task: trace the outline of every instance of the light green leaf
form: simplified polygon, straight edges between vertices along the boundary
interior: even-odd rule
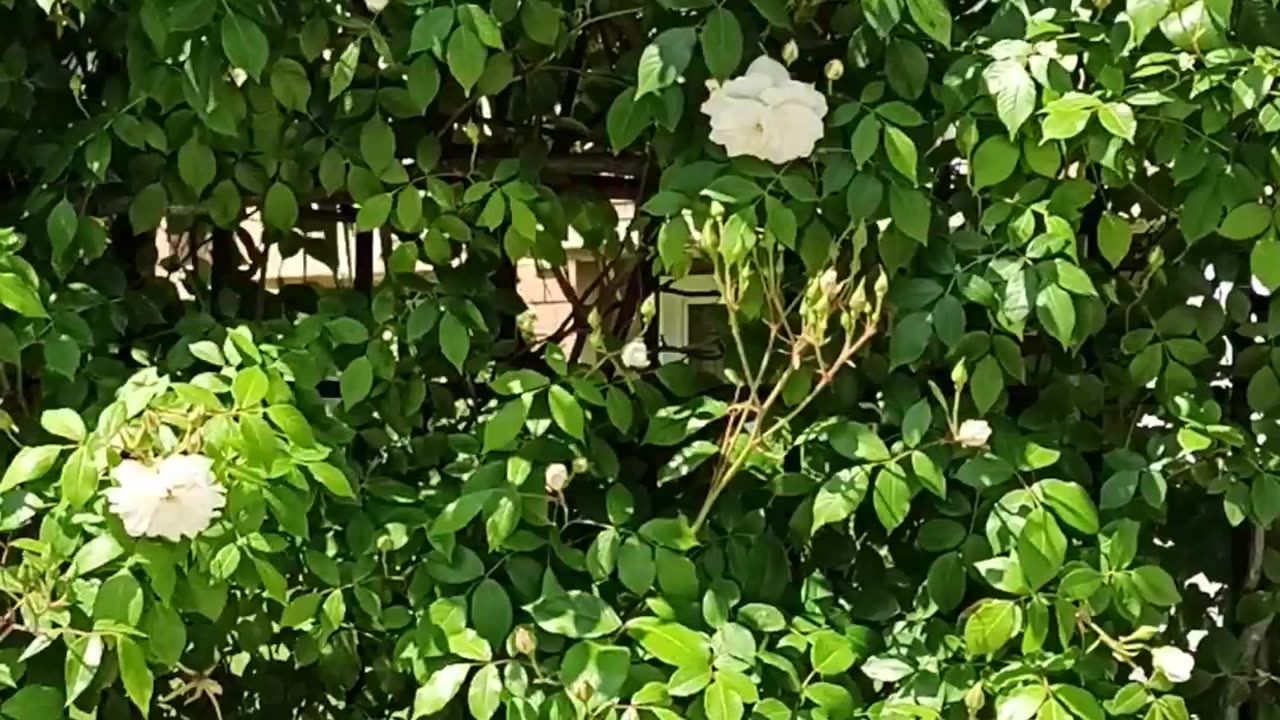
[[[471,343],[469,333],[463,321],[451,312],[445,312],[439,322],[439,328],[440,348],[446,359],[460,372],[470,352]]]
[[[915,185],[917,181],[916,169],[918,160],[917,152],[914,142],[901,130],[893,126],[884,126],[884,140],[886,152],[890,161],[894,168]]]
[[[906,0],[907,8],[914,23],[928,35],[946,48],[951,48],[951,34],[952,18],[943,0]]]
[[[679,27],[666,30],[659,34],[642,52],[637,69],[637,87],[635,95],[637,100],[649,94],[655,93],[674,84],[687,67],[692,57],[693,49],[697,42],[697,35],[693,27]]]
[[[1036,106],[1036,90],[1034,81],[1020,60],[1012,59],[1003,59],[990,64],[983,72],[983,78],[988,93],[995,99],[997,115],[1009,131],[1010,136],[1014,135],[1026,120],[1030,117]]]
[[[558,426],[571,436],[580,440],[584,438],[585,426],[585,414],[572,392],[562,386],[556,385],[549,388],[547,397],[552,417]]]
[[[471,668],[472,663],[455,663],[444,667],[432,673],[428,679],[415,693],[412,716],[413,720],[424,717],[435,715],[443,710],[458,693]]]
[[[149,714],[154,684],[154,678],[141,647],[130,637],[122,636],[117,639],[117,654],[121,681],[129,698],[146,718]]]

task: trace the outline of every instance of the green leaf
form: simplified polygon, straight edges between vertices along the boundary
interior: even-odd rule
[[[979,145],[973,156],[972,173],[974,190],[997,185],[1012,175],[1017,166],[1020,155],[1019,147],[1004,136],[997,135],[989,138]]]
[[[86,435],[86,430],[84,422],[75,410],[67,408],[44,410],[39,420],[42,427],[51,434],[76,442],[82,442]]]
[[[1021,612],[1017,604],[1008,600],[985,600],[969,616],[965,623],[964,634],[967,652],[971,656],[992,656],[1007,644],[1021,628]]]
[[[928,313],[921,312],[908,315],[899,320],[890,335],[889,359],[891,368],[915,362],[922,356],[933,334],[932,325]]]
[[[488,54],[487,50],[475,33],[466,27],[460,26],[450,34],[446,54],[446,61],[451,73],[461,86],[465,95],[470,95],[471,90],[483,73]]]
[[[1112,267],[1118,267],[1120,263],[1127,255],[1130,249],[1132,240],[1132,229],[1127,220],[1110,212],[1105,212],[1099,220],[1098,229],[1098,236],[1099,248],[1103,256]]]
[[[1173,579],[1168,572],[1158,566],[1148,565],[1133,570],[1131,574],[1135,589],[1148,602],[1158,607],[1169,607],[1177,604],[1181,600],[1181,596]]]
[[[1280,287],[1280,242],[1269,238],[1264,238],[1255,242],[1250,255],[1250,267],[1252,273],[1264,287],[1273,292]]]
[[[1051,285],[1044,288],[1037,297],[1036,302],[1037,317],[1046,330],[1066,348],[1070,346],[1076,322],[1076,313],[1074,304],[1069,294],[1057,285]]]
[[[626,630],[649,653],[662,663],[681,668],[694,668],[706,666],[710,662],[711,645],[705,635],[690,629],[678,623],[661,621],[650,617],[641,617],[628,623]]]
[[[891,184],[889,194],[890,213],[895,226],[908,237],[923,245],[927,245],[929,240],[929,232],[932,210],[929,198],[918,190],[901,188],[895,184]]]
[[[1167,16],[1170,10],[1170,0],[1127,0],[1125,11],[1128,16],[1131,30],[1131,42],[1133,47],[1140,46],[1149,33]]]
[[[679,27],[665,30],[645,47],[640,57],[637,69],[637,81],[636,96],[637,100],[649,94],[655,93],[674,84],[687,67],[692,57],[693,49],[697,42],[697,35],[693,27]]]
[[[453,27],[454,19],[454,8],[450,6],[435,7],[418,17],[411,32],[409,53],[414,54],[429,50],[441,57],[444,53],[445,41]]]
[[[1106,715],[1100,703],[1090,692],[1078,687],[1063,685],[1054,685],[1053,692],[1056,700],[1068,709],[1072,715],[1080,720],[1105,720]]]
[[[255,80],[259,79],[267,63],[269,52],[268,39],[259,26],[252,21],[234,12],[229,12],[221,21],[221,38],[224,52],[231,64],[244,70]]]
[[[997,115],[1008,130],[1010,135],[1014,135],[1035,109],[1037,99],[1034,81],[1020,60],[1010,59],[1003,59],[990,64],[982,73],[987,92],[995,99]]]
[[[98,634],[86,634],[77,636],[71,636],[64,640],[67,647],[64,663],[64,674],[67,690],[67,703],[72,703],[85,692],[93,681],[101,665],[105,647],[102,636]]]
[[[1075,108],[1051,110],[1045,117],[1042,123],[1042,133],[1045,141],[1070,139],[1083,132],[1092,114],[1091,110]]]
[[[468,708],[475,720],[489,720],[498,710],[501,700],[501,693],[503,686],[497,664],[488,664],[481,667],[472,678],[468,691],[467,700]]]
[[[1126,102],[1110,102],[1100,107],[1097,112],[1099,120],[1103,127],[1116,136],[1133,143],[1136,130],[1136,119],[1132,109]]]
[[[483,440],[485,452],[505,449],[514,441],[523,427],[526,417],[526,409],[523,399],[517,398],[504,404],[485,424]]]
[[[1037,508],[1028,515],[1018,538],[1016,550],[1018,562],[1024,577],[1033,591],[1037,590],[1055,577],[1065,561],[1067,541],[1053,516],[1043,509]]]
[[[913,141],[901,130],[893,126],[884,126],[884,140],[886,152],[893,167],[915,185],[917,181],[916,171],[918,162],[917,151]]]
[[[615,153],[632,144],[652,122],[653,118],[649,103],[637,103],[636,88],[626,88],[616,96],[606,116],[606,131],[612,148]]]
[[[434,715],[442,711],[457,694],[465,681],[471,668],[471,663],[455,663],[444,667],[432,673],[427,680],[415,693],[412,720]]]
[[[139,234],[156,229],[159,225],[164,215],[168,205],[168,195],[163,185],[159,183],[154,183],[145,187],[135,195],[129,210],[129,218],[135,234]],[[7,293],[4,288],[0,286],[0,298],[6,297]]]
[[[122,636],[117,639],[117,654],[121,681],[129,698],[146,718],[149,714],[154,684],[154,679],[142,649],[132,638]]]
[[[510,599],[502,585],[491,578],[485,578],[476,587],[472,594],[470,607],[472,623],[478,633],[495,646],[499,646],[510,632],[513,620],[513,611]]]
[[[543,0],[530,0],[521,3],[520,16],[521,24],[530,39],[543,45],[554,46],[559,38],[561,27],[561,11],[557,6]]]
[[[703,56],[709,72],[714,77],[722,79],[732,75],[740,64],[743,51],[743,40],[741,27],[734,13],[723,7],[716,7],[707,14],[701,31],[700,40]]]
[[[9,464],[0,480],[0,495],[26,483],[43,477],[52,467],[58,458],[62,448],[54,445],[22,447]]]
[[[354,492],[345,474],[335,466],[324,462],[314,462],[307,465],[314,477],[330,492],[340,497],[354,497]]]
[[[268,190],[264,199],[263,214],[263,220],[268,226],[281,230],[292,230],[297,223],[298,217],[298,204],[292,189],[280,182],[276,182]]]
[[[548,402],[552,416],[557,425],[571,436],[580,440],[585,437],[585,417],[584,412],[571,391],[562,386],[556,385],[548,389]]]
[[[652,548],[635,536],[630,536],[622,544],[619,550],[617,565],[617,574],[624,587],[636,595],[645,595],[652,586],[656,577],[656,567]]]
[[[368,166],[376,173],[380,173],[396,161],[395,154],[395,136],[389,124],[380,116],[375,115],[363,124],[359,140],[362,157]]]
[[[611,634],[621,627],[621,621],[613,609],[600,598],[589,593],[576,590],[543,596],[525,608],[538,626],[546,632],[572,638],[595,638]]]
[[[311,85],[305,69],[299,62],[290,58],[282,58],[275,63],[271,71],[270,82],[273,95],[283,108],[306,112],[311,95]]]
[[[836,472],[832,479],[822,485],[815,497],[812,508],[811,535],[824,525],[843,521],[851,515],[860,504],[865,496],[870,483],[868,471],[860,466],[853,468],[842,468]]]
[[[436,61],[429,55],[424,54],[415,59],[409,66],[406,73],[406,87],[410,97],[419,109],[425,111],[438,94],[441,82],[440,72]]]
[[[1245,240],[1253,238],[1263,233],[1271,224],[1271,209],[1259,203],[1254,202],[1240,205],[1227,214],[1218,229],[1219,234],[1229,239],[1236,240]]]
[[[363,355],[354,359],[342,372],[339,384],[344,407],[350,409],[368,396],[372,389],[373,383],[373,369],[372,364],[368,357]]]
[[[280,623],[283,628],[296,628],[314,619],[319,608],[322,598],[321,593],[309,593],[296,597],[288,603],[281,613]]]
[[[359,62],[362,38],[358,38],[344,49],[334,66],[330,79],[329,99],[334,100],[348,88],[354,78],[356,68]]]
[[[912,493],[909,485],[900,470],[885,468],[876,477],[873,490],[873,504],[876,515],[888,533],[892,533],[905,519],[910,507]]]
[[[98,486],[99,476],[91,452],[82,446],[72,451],[62,469],[60,480],[63,499],[73,508],[83,507],[92,497]]]
[[[387,223],[393,206],[394,199],[391,193],[380,193],[364,199],[357,214],[356,221],[357,230],[367,232],[376,230]]]
[[[1017,688],[999,698],[997,705],[996,720],[1032,720],[1048,698],[1048,692],[1045,686],[1040,684],[1034,684]]]
[[[1005,385],[1004,378],[1004,373],[997,359],[993,355],[989,354],[982,358],[974,369],[970,382],[970,390],[975,407],[980,415],[986,414],[995,404],[1003,393]]]
[[[470,352],[471,343],[469,333],[463,321],[451,312],[446,312],[439,321],[439,334],[441,351],[449,362],[461,373],[465,362]]]
[[[963,601],[966,585],[966,576],[963,560],[959,553],[952,552],[944,554],[935,559],[929,569],[926,580],[926,586],[930,599],[944,612],[949,612],[958,606]]]
[[[879,145],[881,132],[883,125],[875,115],[867,114],[859,122],[854,131],[851,141],[851,150],[856,166],[860,167],[873,157]]]
[[[915,24],[928,35],[946,48],[951,48],[951,35],[952,17],[942,0],[906,0],[907,7],[911,17]]]
[[[815,673],[824,676],[844,674],[852,665],[856,658],[850,641],[843,635],[830,630],[821,630],[812,634],[808,638],[810,644],[809,655],[810,663]]]
[[[0,704],[0,714],[13,720],[60,720],[64,717],[63,710],[64,701],[62,691],[52,687],[32,684],[25,684]]]
[[[74,207],[65,196],[50,212],[46,220],[46,230],[51,246],[52,253],[55,261],[64,257],[75,237],[79,226],[79,219]]]
[[[1053,479],[1042,481],[1035,486],[1035,491],[1062,521],[1071,527],[1086,535],[1096,535],[1100,529],[1098,512],[1087,490],[1077,483]]]
[[[708,720],[741,720],[744,713],[744,705],[742,699],[732,687],[721,679],[717,679],[708,686],[703,697],[705,716]]]

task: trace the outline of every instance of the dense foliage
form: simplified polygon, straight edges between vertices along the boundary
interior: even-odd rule
[[[0,8],[0,147],[5,163],[0,221],[0,453],[0,716],[7,718],[418,718],[784,720],[1270,718],[1280,547],[1266,532],[1280,515],[1280,237],[1280,92],[1280,16],[1269,0],[945,3],[941,0],[601,0],[381,1],[6,0]],[[763,53],[826,95],[825,134],[811,157],[777,166],[712,143],[702,103]],[[204,533],[176,540],[126,531],[114,495],[125,459],[149,464],[187,453],[209,457],[227,506]],[[646,367],[636,337],[659,356],[654,294],[690,272],[712,275],[729,319],[720,371],[690,360]],[[575,306],[561,333],[533,340],[513,267],[532,257],[548,268]],[[353,288],[273,287],[267,249],[337,263],[355,248]],[[604,268],[601,281],[575,291],[563,268],[571,232]],[[357,228],[353,246],[314,231],[341,223]],[[613,199],[641,208],[620,233]]]

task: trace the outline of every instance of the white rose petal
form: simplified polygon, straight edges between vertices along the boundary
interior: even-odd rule
[[[555,463],[550,465],[546,468],[544,481],[546,490],[552,493],[560,493],[564,489],[568,482],[569,474],[568,468],[562,463]]]
[[[983,420],[970,419],[963,422],[958,431],[955,438],[962,446],[970,448],[979,448],[986,445],[992,432],[989,424]]]
[[[621,361],[625,367],[637,369],[643,369],[648,367],[650,363],[649,359],[648,350],[643,340],[636,339],[626,344],[621,351]]]
[[[1191,677],[1194,667],[1194,660],[1193,656],[1177,647],[1169,646],[1165,646],[1151,649],[1153,668],[1162,674],[1172,683],[1180,683],[1188,681]]]
[[[724,147],[729,156],[749,155],[779,164],[811,155],[824,132],[823,120],[828,109],[825,97],[810,84],[792,80],[785,66],[768,57],[760,57],[750,65],[745,75],[731,80],[713,91],[700,110],[710,118],[712,141]]]
[[[214,480],[211,459],[201,455],[173,455],[153,467],[131,460],[123,461],[112,473],[118,485],[105,491],[110,510],[121,518],[127,533],[132,536],[163,537],[174,542],[185,537],[193,538],[208,528],[225,504],[225,489]]]

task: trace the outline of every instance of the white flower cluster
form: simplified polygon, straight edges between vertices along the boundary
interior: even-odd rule
[[[134,460],[126,460],[114,469],[113,475],[118,485],[105,491],[110,510],[121,518],[127,533],[132,536],[161,537],[176,542],[184,537],[193,538],[205,530],[225,505],[225,489],[214,480],[211,459],[202,455],[172,455],[155,466],[149,466]]]
[[[730,156],[749,155],[779,164],[811,155],[817,142],[824,133],[823,120],[828,110],[826,98],[810,84],[793,80],[785,66],[770,58],[762,56],[750,65],[745,75],[728,81],[713,92],[700,108],[710,119],[712,141],[723,146]]]

